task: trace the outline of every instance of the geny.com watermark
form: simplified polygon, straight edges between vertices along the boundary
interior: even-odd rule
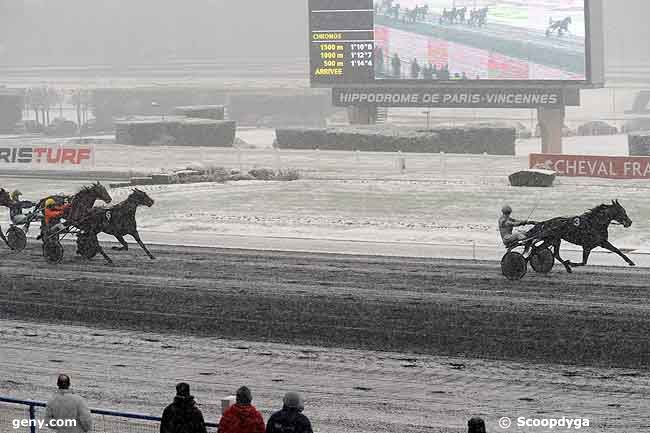
[[[557,429],[571,430],[572,429],[578,430],[583,428],[589,427],[589,419],[575,417],[569,418],[564,416],[560,418],[539,418],[519,417],[513,420],[511,417],[503,417],[497,422],[502,429],[508,429],[514,426],[521,428],[531,428],[552,430]]]
[[[76,419],[53,419],[49,420],[37,419],[12,419],[12,427],[16,430],[22,428],[36,427],[40,430],[46,428],[54,428],[54,429],[66,427],[76,427],[77,421]]]

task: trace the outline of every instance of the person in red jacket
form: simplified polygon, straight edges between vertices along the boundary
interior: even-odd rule
[[[242,386],[236,391],[236,403],[228,408],[224,413],[220,420],[218,429],[219,433],[265,433],[265,424],[262,416],[258,410],[251,404],[252,400],[252,393],[248,387]]]

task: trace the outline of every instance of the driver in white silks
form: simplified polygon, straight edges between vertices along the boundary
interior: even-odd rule
[[[533,221],[522,220],[518,220],[511,217],[512,209],[508,204],[502,207],[502,215],[499,219],[499,229],[503,242],[506,247],[513,245],[517,242],[526,239],[526,232],[513,232],[513,228],[530,225],[536,225],[537,223]]]
[[[24,201],[20,200],[22,193],[18,190],[14,190],[10,196],[11,200],[10,209],[10,217],[13,224],[18,225],[24,224],[27,220],[30,214],[23,214],[23,210],[32,208],[36,205],[30,201]]]

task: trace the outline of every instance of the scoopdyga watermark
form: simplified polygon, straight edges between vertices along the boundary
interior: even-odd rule
[[[514,426],[522,428],[545,430],[579,430],[583,428],[588,428],[590,424],[588,418],[570,417],[564,416],[560,418],[544,418],[518,417],[514,420],[509,417],[503,417],[499,419],[498,424],[501,429],[506,430]]]

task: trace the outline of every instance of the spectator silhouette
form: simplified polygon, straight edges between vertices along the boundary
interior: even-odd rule
[[[418,79],[420,74],[421,68],[416,58],[414,58],[411,64],[411,78],[414,79]]]
[[[422,73],[423,79],[428,80],[433,80],[434,71],[433,67],[430,62],[429,64],[424,67]]]
[[[377,73],[383,74],[384,70],[384,63],[383,50],[381,47],[377,47],[374,55],[375,69]]]
[[[401,61],[397,53],[396,52],[392,58],[391,63],[393,75],[394,77],[399,78],[401,77]]]
[[[265,433],[265,428],[263,418],[259,411],[251,404],[252,400],[252,393],[248,387],[244,386],[238,389],[236,393],[236,403],[228,408],[223,415],[219,423],[219,433]]]
[[[468,433],[486,433],[486,429],[484,420],[480,418],[476,417],[472,418],[468,421]]]
[[[46,422],[50,425],[57,420],[65,421],[68,420],[74,420],[76,425],[72,426],[52,427],[52,430],[61,433],[84,433],[92,431],[92,419],[91,414],[84,400],[79,396],[74,394],[70,389],[70,379],[68,375],[60,374],[57,380],[57,385],[58,389],[55,395],[47,402],[46,411]]]
[[[194,398],[190,393],[190,388],[189,384],[181,382],[176,385],[176,389],[177,393],[172,404],[167,406],[163,412],[162,419],[160,426],[160,433],[207,433],[202,413],[196,406]]]
[[[302,412],[304,408],[304,403],[300,395],[294,392],[288,392],[284,397],[282,410],[275,413],[269,418],[266,428],[266,433],[313,433],[310,421]]]

